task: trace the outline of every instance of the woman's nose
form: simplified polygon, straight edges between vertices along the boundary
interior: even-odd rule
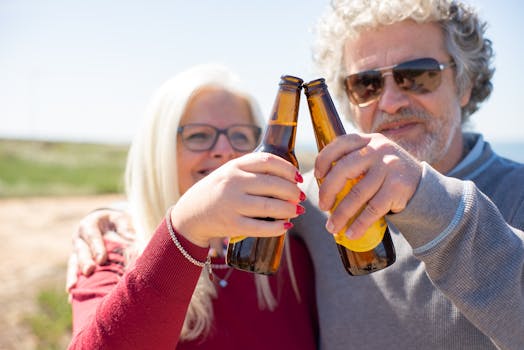
[[[220,136],[219,134],[217,141],[214,146],[210,151],[212,155],[212,156],[217,157],[234,158],[235,157],[237,152],[233,149],[229,140],[225,134],[221,134]]]

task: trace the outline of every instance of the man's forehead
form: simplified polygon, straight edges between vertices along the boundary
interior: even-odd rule
[[[421,23],[417,23],[411,20],[406,20],[388,25],[383,25],[370,29],[362,30],[359,35],[348,37],[344,43],[343,64],[345,69],[352,72],[356,69],[366,69],[395,64],[407,59],[417,58],[421,55],[430,56],[439,55],[445,50],[442,30],[440,26],[434,22]]]

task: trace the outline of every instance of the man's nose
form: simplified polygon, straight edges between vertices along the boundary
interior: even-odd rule
[[[378,108],[383,111],[390,114],[394,114],[400,109],[407,106],[409,103],[409,99],[406,91],[402,90],[397,84],[394,79],[392,73],[386,73],[384,77],[384,85],[382,93],[379,99],[379,103]]]

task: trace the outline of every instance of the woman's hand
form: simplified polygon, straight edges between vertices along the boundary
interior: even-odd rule
[[[287,219],[298,217],[305,209],[297,203],[305,199],[305,195],[300,190],[297,183],[302,181],[301,175],[293,165],[280,157],[267,153],[256,152],[245,155],[226,163],[192,186],[178,201],[171,212],[172,223],[176,230],[193,243],[203,247],[209,246],[209,240],[214,237],[253,236],[261,237],[276,236],[282,234],[292,226]],[[259,220],[268,217],[275,219],[274,221]]]

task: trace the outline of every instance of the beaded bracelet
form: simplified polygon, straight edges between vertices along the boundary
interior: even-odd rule
[[[177,248],[185,258],[193,264],[202,268],[206,268],[208,270],[209,278],[213,281],[213,275],[212,268],[219,269],[226,269],[230,267],[226,264],[212,264],[210,256],[208,255],[205,262],[198,261],[187,252],[180,243],[177,238],[171,222],[171,215],[170,215],[172,208],[169,208],[166,214],[166,222],[168,230],[172,240]]]

